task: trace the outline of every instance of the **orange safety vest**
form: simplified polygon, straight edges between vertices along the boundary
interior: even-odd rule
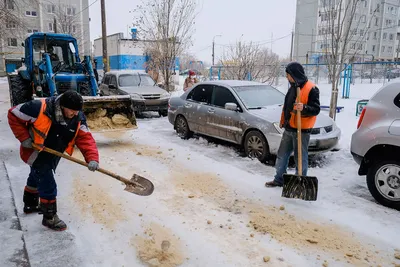
[[[41,148],[40,151],[42,151],[44,147],[44,143],[51,126],[52,122],[50,118],[44,113],[46,109],[46,104],[45,99],[41,99],[42,104],[40,112],[36,120],[33,124],[31,128],[32,130],[31,132],[33,136],[32,135],[33,142]],[[77,128],[74,138],[70,141],[65,151],[66,151],[71,157],[74,149],[75,139],[78,133],[80,127],[80,123],[79,121]]]
[[[307,81],[306,83],[300,91],[300,103],[303,103],[305,106],[308,102],[308,100],[309,94],[312,89],[315,85],[315,84],[310,81]],[[314,127],[316,120],[316,116],[303,117],[302,115],[301,120],[301,129],[310,129]],[[297,126],[297,120],[296,122],[297,111],[291,111],[291,116],[289,122],[290,127],[295,128],[296,130]],[[282,110],[281,119],[281,125],[283,125],[284,119],[284,113]]]

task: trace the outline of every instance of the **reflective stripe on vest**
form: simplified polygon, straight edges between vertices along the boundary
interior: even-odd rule
[[[300,103],[303,103],[305,106],[308,102],[308,100],[309,94],[312,89],[315,85],[315,84],[310,81],[307,81],[306,83],[300,91]],[[311,129],[314,127],[316,120],[317,117],[315,116],[303,117],[302,115],[301,120],[301,129]],[[297,129],[297,123],[296,119],[297,113],[296,111],[291,111],[291,116],[289,122],[290,127]]]
[[[51,126],[52,122],[50,118],[44,113],[46,109],[47,103],[46,105],[45,99],[41,99],[42,104],[40,112],[36,120],[33,124],[31,129],[32,129],[31,133],[33,136],[32,138],[34,143],[40,147],[40,151],[42,151],[44,146],[44,143]],[[72,155],[75,142],[75,139],[78,133],[80,126],[80,122],[79,122],[76,130],[74,138],[70,141],[65,151],[71,156]]]

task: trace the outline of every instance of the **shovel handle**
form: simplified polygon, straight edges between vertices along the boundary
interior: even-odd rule
[[[86,167],[88,167],[88,163],[70,156],[54,150],[46,147],[45,147],[41,150],[57,156],[58,156],[76,163]],[[127,179],[109,171],[101,168],[99,168],[96,170],[104,174],[112,177],[128,185],[133,185],[137,187],[142,187],[141,185],[133,181]],[[32,144],[35,149],[40,150],[40,149],[36,144]]]
[[[297,132],[298,154],[297,166],[298,168],[298,175],[301,176],[302,174],[302,150],[301,125],[301,111],[299,110],[297,110]],[[297,96],[296,103],[300,103],[300,87],[297,87]]]

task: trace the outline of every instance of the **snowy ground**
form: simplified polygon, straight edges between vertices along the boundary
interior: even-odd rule
[[[357,166],[349,153],[349,144],[352,132],[356,129],[355,105],[358,100],[370,97],[380,86],[376,84],[357,85],[352,87],[351,98],[347,100],[339,99],[339,106],[346,107],[337,116],[337,122],[343,133],[340,143],[341,151],[326,153],[308,173],[319,178],[319,200],[313,203],[281,198],[281,189],[268,189],[264,187],[265,181],[274,175],[274,167],[239,156],[234,148],[209,141],[203,138],[187,140],[178,138],[166,118],[151,117],[138,120],[138,130],[122,133],[94,134],[99,148],[102,167],[127,177],[136,172],[154,181],[155,191],[150,197],[137,196],[124,191],[121,183],[99,173],[91,173],[81,166],[62,160],[56,174],[58,186],[59,215],[69,226],[65,232],[54,232],[41,226],[41,216],[22,214],[22,193],[29,170],[19,158],[18,143],[9,130],[7,123],[6,112],[9,106],[7,85],[3,83],[0,87],[0,159],[5,163],[0,166],[0,266],[236,266],[321,266],[326,262],[326,266],[393,266],[400,263],[395,257],[396,249],[400,249],[399,212],[377,205],[366,188],[365,177],[357,176]],[[320,84],[321,104],[329,106],[329,84]],[[161,252],[161,243],[164,239],[172,244],[167,253]],[[283,82],[280,87],[284,92],[287,86]],[[12,194],[15,200],[16,217],[12,200]],[[269,262],[264,262],[263,257],[269,257]],[[76,151],[75,156],[82,157]]]

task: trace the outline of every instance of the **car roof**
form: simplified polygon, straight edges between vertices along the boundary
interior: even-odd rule
[[[134,74],[138,73],[143,74],[148,74],[143,70],[114,70],[112,71],[106,72],[106,74],[117,75],[117,76],[123,74]]]
[[[217,80],[215,81],[207,81],[199,83],[200,84],[208,84],[226,86],[232,87],[243,86],[248,86],[263,85],[267,85],[264,83],[256,82],[252,81],[238,80]]]

